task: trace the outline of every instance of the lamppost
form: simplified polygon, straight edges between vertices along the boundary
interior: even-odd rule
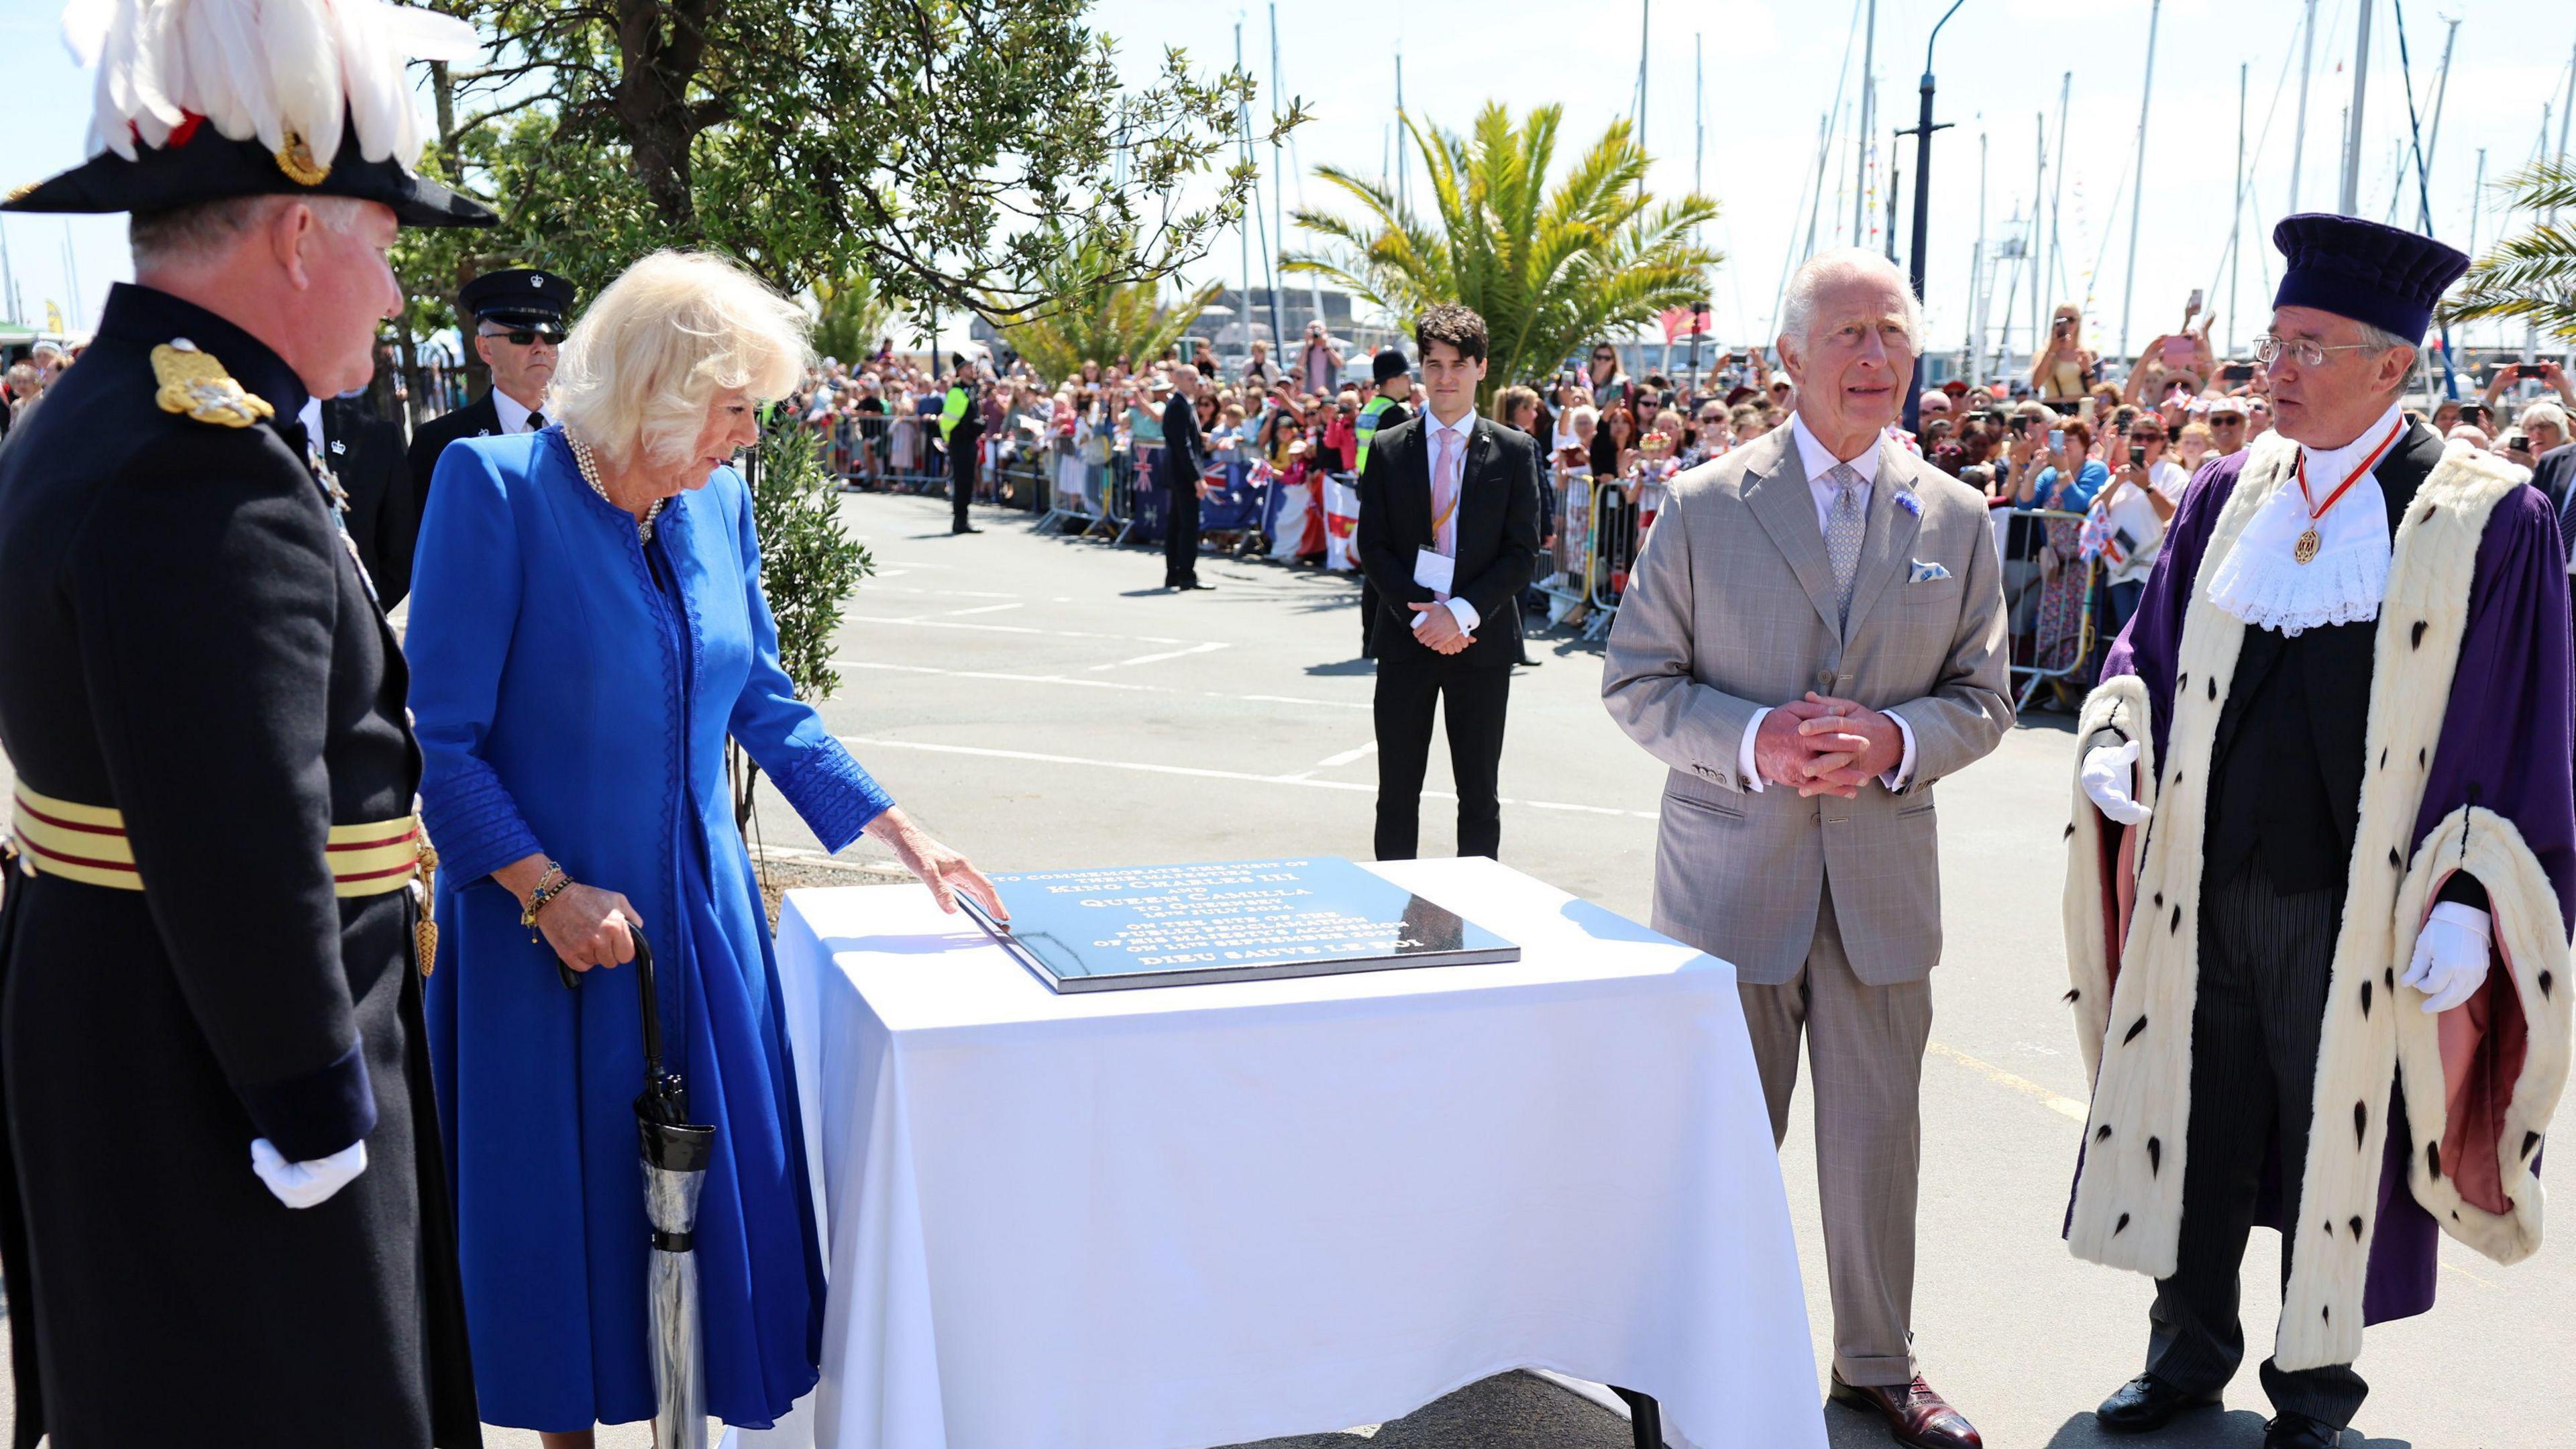
[[[1933,120],[1935,81],[1932,69],[1932,54],[1939,32],[1965,0],[1954,0],[1927,38],[1926,62],[1920,83],[1920,108],[1917,128],[1897,134],[1914,136],[1917,140],[1914,206],[1909,264],[1911,285],[1919,305],[1924,293],[1929,212],[1930,144],[1934,131],[1949,128],[1948,122],[1937,126]],[[1903,410],[1903,424],[1909,432],[1919,431],[1920,379],[1919,375],[1909,384]]]

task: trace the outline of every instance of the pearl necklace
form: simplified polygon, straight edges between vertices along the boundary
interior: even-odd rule
[[[619,507],[611,497],[601,481],[595,456],[589,446],[567,432],[566,437],[581,477],[597,496],[612,507]],[[667,500],[656,500],[637,522],[639,543],[649,543],[653,535],[655,523]]]

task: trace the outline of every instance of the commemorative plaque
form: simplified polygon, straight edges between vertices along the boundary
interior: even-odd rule
[[[1011,918],[997,923],[961,893],[959,903],[1015,958],[1057,992],[1081,992],[1519,960],[1520,947],[1343,858],[1309,858],[998,874],[991,877]]]

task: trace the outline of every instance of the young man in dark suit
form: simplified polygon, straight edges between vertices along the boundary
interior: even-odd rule
[[[1200,540],[1199,503],[1209,488],[1205,481],[1204,445],[1196,413],[1197,399],[1204,384],[1197,367],[1183,363],[1172,368],[1173,389],[1162,415],[1163,443],[1155,463],[1156,482],[1168,498],[1165,526],[1165,588],[1177,590],[1198,590],[1214,588],[1196,577],[1195,564]]]
[[[1495,856],[1499,845],[1498,775],[1511,668],[1521,653],[1517,598],[1529,582],[1538,547],[1538,446],[1529,436],[1476,415],[1474,398],[1487,370],[1487,331],[1482,317],[1461,305],[1440,304],[1421,314],[1414,330],[1428,405],[1421,416],[1375,434],[1360,478],[1357,544],[1364,574],[1377,593],[1375,724],[1381,765],[1374,848],[1379,859],[1410,859],[1417,854],[1419,804],[1436,702],[1443,705],[1459,804],[1458,853]]]

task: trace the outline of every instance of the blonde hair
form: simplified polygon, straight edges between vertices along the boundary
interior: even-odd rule
[[[629,267],[595,299],[563,344],[548,399],[554,416],[585,442],[624,466],[645,459],[666,462],[684,456],[704,428],[712,401],[719,392],[738,387],[762,402],[785,397],[798,382],[810,356],[810,319],[801,308],[731,260],[711,253],[663,250],[650,254]]]

